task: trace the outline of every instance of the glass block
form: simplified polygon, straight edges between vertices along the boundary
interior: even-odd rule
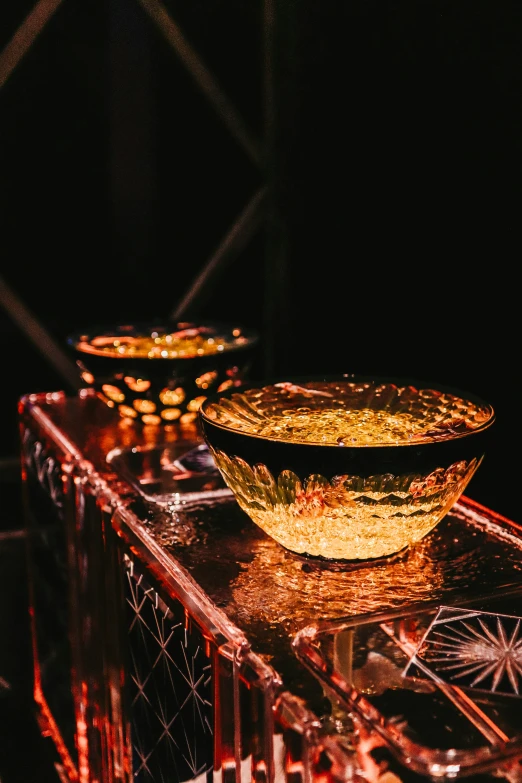
[[[128,428],[119,416],[93,394],[83,389],[78,396],[32,395],[25,402],[24,420],[45,446],[57,452],[66,476],[63,523],[73,556],[61,565],[77,609],[68,618],[78,625],[72,651],[89,693],[86,703],[74,687],[77,726],[84,705],[92,728],[95,722],[105,738],[88,743],[86,762],[101,766],[105,781],[213,780],[217,783],[254,780],[263,783],[378,780],[364,743],[375,742],[404,783],[438,776],[433,768],[418,770],[401,762],[367,721],[333,694],[320,676],[297,655],[292,642],[310,628],[333,629],[340,622],[371,623],[412,610],[430,615],[426,630],[438,609],[467,608],[469,601],[492,598],[522,584],[522,527],[463,496],[428,537],[398,559],[357,569],[330,565],[289,552],[256,526],[221,485],[203,486],[217,478],[195,429],[176,426],[155,430]],[[39,470],[54,513],[60,515],[60,493],[50,494],[52,471]],[[400,670],[425,664],[420,646],[416,658],[403,659]],[[507,676],[498,680],[504,691],[494,698],[517,699],[505,690],[513,680]],[[470,768],[469,779],[489,778],[493,772],[485,767],[478,773]],[[520,783],[514,756],[509,783]],[[510,620],[504,631],[510,639],[516,626]],[[520,616],[506,607],[498,615]],[[75,667],[61,676],[77,677]],[[59,562],[48,567],[60,575]],[[34,502],[35,517],[44,516]]]
[[[122,449],[115,449],[107,455],[107,461],[119,474],[149,502],[167,505],[175,503],[178,496],[183,498],[183,502],[221,496],[231,497],[232,493],[225,485],[206,445],[199,440],[181,440],[170,443],[151,444]]]

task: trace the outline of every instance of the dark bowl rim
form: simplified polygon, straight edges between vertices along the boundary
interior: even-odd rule
[[[400,448],[401,449],[412,448],[432,447],[437,444],[449,443],[483,433],[495,423],[496,412],[492,404],[477,394],[455,387],[437,382],[402,376],[383,376],[353,373],[319,374],[307,376],[290,375],[258,380],[252,380],[242,383],[240,387],[231,388],[209,395],[200,406],[198,413],[202,425],[208,425],[233,435],[268,443],[335,450],[355,449],[360,450]],[[423,441],[410,442],[354,444],[347,445],[305,441],[294,441],[264,436],[239,430],[219,423],[207,416],[206,409],[221,399],[278,383],[286,382],[295,383],[345,381],[357,383],[373,382],[377,384],[392,384],[400,386],[412,386],[420,390],[432,390],[453,395],[473,403],[489,411],[489,418],[475,429],[445,437],[427,439]]]
[[[102,323],[94,323],[81,330],[76,330],[66,336],[65,341],[68,347],[83,357],[95,357],[100,360],[111,361],[126,359],[138,362],[165,361],[185,361],[202,359],[213,354],[202,354],[186,356],[166,357],[125,356],[120,357],[102,352],[89,352],[81,350],[78,346],[80,342],[89,340],[95,337],[114,332],[118,337],[118,330],[135,330],[147,332],[157,329],[166,331],[170,326],[179,328],[200,327],[208,327],[227,334],[231,333],[233,329],[240,329],[243,336],[247,338],[247,342],[240,345],[232,345],[222,352],[217,351],[218,355],[234,353],[253,348],[260,342],[260,333],[254,328],[238,322],[231,322],[209,319],[151,319],[149,320],[142,320],[132,323],[118,323],[114,322]]]

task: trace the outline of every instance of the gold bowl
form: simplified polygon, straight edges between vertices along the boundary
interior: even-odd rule
[[[417,543],[435,528],[462,494],[483,459],[495,415],[492,406],[476,396],[438,385],[402,379],[360,378],[348,375],[334,378],[290,379],[247,386],[208,396],[198,411],[202,433],[223,478],[241,507],[257,525],[286,548],[298,554],[333,560],[363,561],[392,556]]]
[[[241,325],[212,322],[169,322],[152,322],[123,325],[95,326],[69,336],[67,342],[85,383],[93,387],[108,406],[115,409],[123,419],[143,425],[196,424],[199,407],[208,394],[240,386],[249,373],[258,343],[258,333]]]

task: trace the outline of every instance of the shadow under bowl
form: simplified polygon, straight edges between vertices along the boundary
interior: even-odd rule
[[[434,384],[403,379],[361,378],[349,376],[283,380],[259,383],[209,396],[202,404],[199,415],[202,434],[224,479],[242,509],[262,529],[290,551],[303,555],[337,561],[357,561],[389,557],[420,541],[441,521],[463,492],[483,460],[495,415],[492,406],[474,395]]]
[[[124,419],[147,425],[158,425],[179,422],[183,424],[196,423],[199,407],[208,394],[240,386],[249,373],[258,343],[258,333],[242,326],[210,322],[201,323],[183,322],[151,323],[124,325],[108,325],[94,326],[68,337],[67,342],[85,383],[95,388],[100,397]]]

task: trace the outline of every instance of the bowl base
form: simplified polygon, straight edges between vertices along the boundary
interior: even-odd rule
[[[411,547],[407,545],[399,551],[389,555],[373,558],[353,560],[346,560],[329,558],[321,556],[313,556],[306,553],[299,554],[292,552],[294,556],[303,561],[302,566],[302,571],[309,572],[325,570],[341,572],[357,570],[365,568],[391,564],[406,558]]]

